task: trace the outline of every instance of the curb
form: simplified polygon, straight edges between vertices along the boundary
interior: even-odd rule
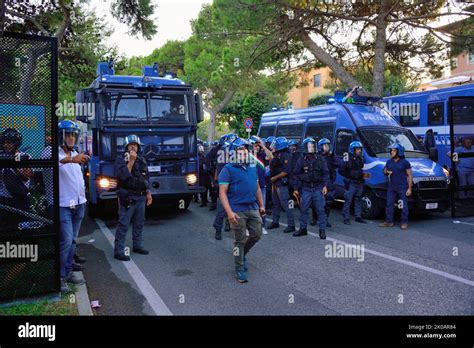
[[[76,285],[77,292],[76,290],[75,295],[75,296],[77,308],[80,316],[92,316],[94,315],[91,307],[91,303],[88,294],[86,283],[85,283],[81,285]],[[82,271],[78,272],[74,272],[79,275],[81,279],[85,279],[84,278]]]

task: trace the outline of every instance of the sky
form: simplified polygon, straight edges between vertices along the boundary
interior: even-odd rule
[[[156,48],[160,48],[167,40],[184,40],[191,36],[191,27],[190,20],[197,18],[198,14],[201,9],[202,5],[212,3],[212,0],[151,0],[157,6],[153,16],[158,27],[158,32],[150,41],[146,40],[141,37],[134,37],[127,34],[129,28],[124,24],[122,24],[112,17],[110,10],[111,0],[92,0],[89,4],[89,8],[99,15],[105,17],[106,20],[114,30],[114,33],[109,40],[110,43],[118,48],[119,53],[127,57],[149,55]]]

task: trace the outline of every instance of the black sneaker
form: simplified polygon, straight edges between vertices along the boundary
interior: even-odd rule
[[[121,261],[130,261],[130,256],[129,256],[122,254],[114,254],[114,258]]]
[[[83,271],[84,267],[82,265],[75,263],[73,263],[72,268],[73,271]]]
[[[355,220],[356,222],[366,224],[367,222],[367,221],[360,217],[359,218],[355,218]]]
[[[217,240],[221,240],[222,238],[221,231],[217,231],[216,229],[215,235],[215,239]]]
[[[77,263],[81,264],[86,262],[86,259],[85,258],[81,256],[76,253],[74,256],[74,262]]]
[[[308,233],[306,228],[300,228],[299,230],[293,233],[293,236],[296,237],[302,236],[306,236]]]
[[[326,238],[325,230],[324,229],[320,229],[319,232],[320,239],[325,240],[323,239],[327,239]]]
[[[283,232],[285,233],[289,233],[297,231],[295,230],[297,229],[293,226],[287,226],[289,227],[285,228]]]
[[[267,228],[267,230],[275,229],[280,227],[279,223],[272,222]]]
[[[351,225],[351,224],[350,220],[346,219],[348,220],[345,220],[342,222],[346,225]]]
[[[137,247],[139,248],[133,248],[133,252],[136,253],[144,255],[148,255],[149,253],[150,252],[146,249],[142,247]]]

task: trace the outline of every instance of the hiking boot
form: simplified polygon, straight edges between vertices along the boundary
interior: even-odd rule
[[[377,226],[382,227],[393,227],[394,225],[393,223],[385,222],[382,223]]]
[[[130,261],[130,256],[128,256],[124,254],[114,254],[114,258],[121,261]]]
[[[70,292],[71,292],[71,290],[68,285],[64,278],[61,278],[60,281],[60,290],[62,294],[66,294]]]
[[[215,239],[217,240],[221,240],[222,238],[221,231],[216,230],[215,235]]]
[[[325,230],[324,229],[320,229],[319,232],[320,239],[325,240],[323,239],[327,239],[326,238]]]
[[[135,248],[134,246],[133,251],[135,253],[136,253],[144,255],[148,255],[149,253],[150,252],[146,249],[142,247],[139,247]]]
[[[78,276],[73,272],[71,272],[65,279],[65,281],[76,285],[81,285],[85,283],[85,281]]]
[[[296,231],[296,228],[293,226],[289,226],[282,231],[285,233],[290,233]]]
[[[402,223],[400,227],[402,230],[407,230],[408,228],[408,227],[407,223]]]
[[[356,216],[355,221],[359,223],[365,224],[368,222],[361,217],[357,217]]]
[[[272,222],[267,228],[267,230],[275,229],[280,227],[279,223]]]
[[[308,233],[306,228],[300,228],[299,230],[293,233],[293,236],[296,237],[302,236],[306,236]]]

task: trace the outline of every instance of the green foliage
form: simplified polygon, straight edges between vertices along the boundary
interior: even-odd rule
[[[206,141],[208,137],[208,133],[210,124],[210,120],[209,118],[205,118],[200,124],[199,122],[197,133],[198,138],[203,139],[201,140]],[[230,133],[232,131],[226,123],[218,123],[215,130],[215,135],[213,140],[215,140],[219,139],[222,135]]]
[[[154,13],[155,5],[152,4],[150,0],[115,0],[112,4],[111,8],[113,16],[120,21],[128,25],[130,34],[135,35],[141,34],[145,39],[150,40],[157,32],[157,27],[154,21],[150,16]]]
[[[321,95],[317,94],[310,97],[308,101],[308,106],[314,106],[326,104],[329,97],[331,97],[331,95]]]

